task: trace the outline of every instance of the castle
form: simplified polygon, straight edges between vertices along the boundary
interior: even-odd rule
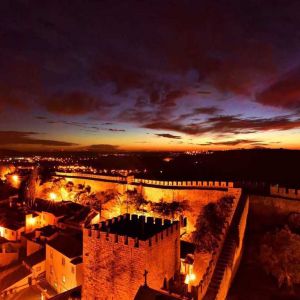
[[[83,274],[84,280],[82,292],[82,299],[87,300],[97,299],[101,300],[108,299],[134,299],[140,286],[144,284],[156,289],[168,288],[169,282],[179,270],[180,266],[180,225],[178,221],[173,222],[156,218],[125,214],[95,225],[90,228],[84,229],[83,240],[83,263],[84,267]]]

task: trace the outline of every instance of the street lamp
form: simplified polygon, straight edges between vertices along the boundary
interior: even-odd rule
[[[53,192],[50,192],[49,196],[52,201],[55,201],[57,199],[57,195]]]
[[[16,184],[19,180],[19,176],[17,175],[13,175],[12,178],[12,179]]]

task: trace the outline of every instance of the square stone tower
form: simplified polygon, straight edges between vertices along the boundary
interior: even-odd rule
[[[130,300],[134,298],[140,286],[146,282],[151,288],[160,289],[167,286],[170,279],[179,271],[180,265],[180,226],[178,221],[173,222],[156,218],[133,215],[126,214],[92,226],[93,227],[84,229],[83,240],[83,259],[84,271],[83,294],[82,299],[87,300],[102,300],[115,299]]]

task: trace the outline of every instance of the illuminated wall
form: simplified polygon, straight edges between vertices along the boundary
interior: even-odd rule
[[[146,240],[139,240],[121,235],[109,234],[96,229],[84,229],[83,263],[84,269],[83,296],[82,300],[97,300],[114,299],[130,300],[134,299],[139,287],[144,284],[144,271],[148,270],[147,282],[151,288],[159,289],[163,287],[164,279],[168,280],[173,277],[180,267],[180,248],[179,244],[180,236],[180,227],[178,221],[170,227],[158,233],[152,237]],[[145,221],[149,223],[152,218],[150,218]]]

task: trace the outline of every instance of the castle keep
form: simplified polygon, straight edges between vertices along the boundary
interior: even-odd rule
[[[146,283],[153,288],[160,289],[167,286],[170,279],[179,271],[180,263],[180,225],[178,221],[173,222],[156,218],[125,214],[121,216],[102,222],[84,230],[83,239],[83,246],[84,278],[82,299],[87,300],[121,299],[125,300],[134,298],[140,286]]]

